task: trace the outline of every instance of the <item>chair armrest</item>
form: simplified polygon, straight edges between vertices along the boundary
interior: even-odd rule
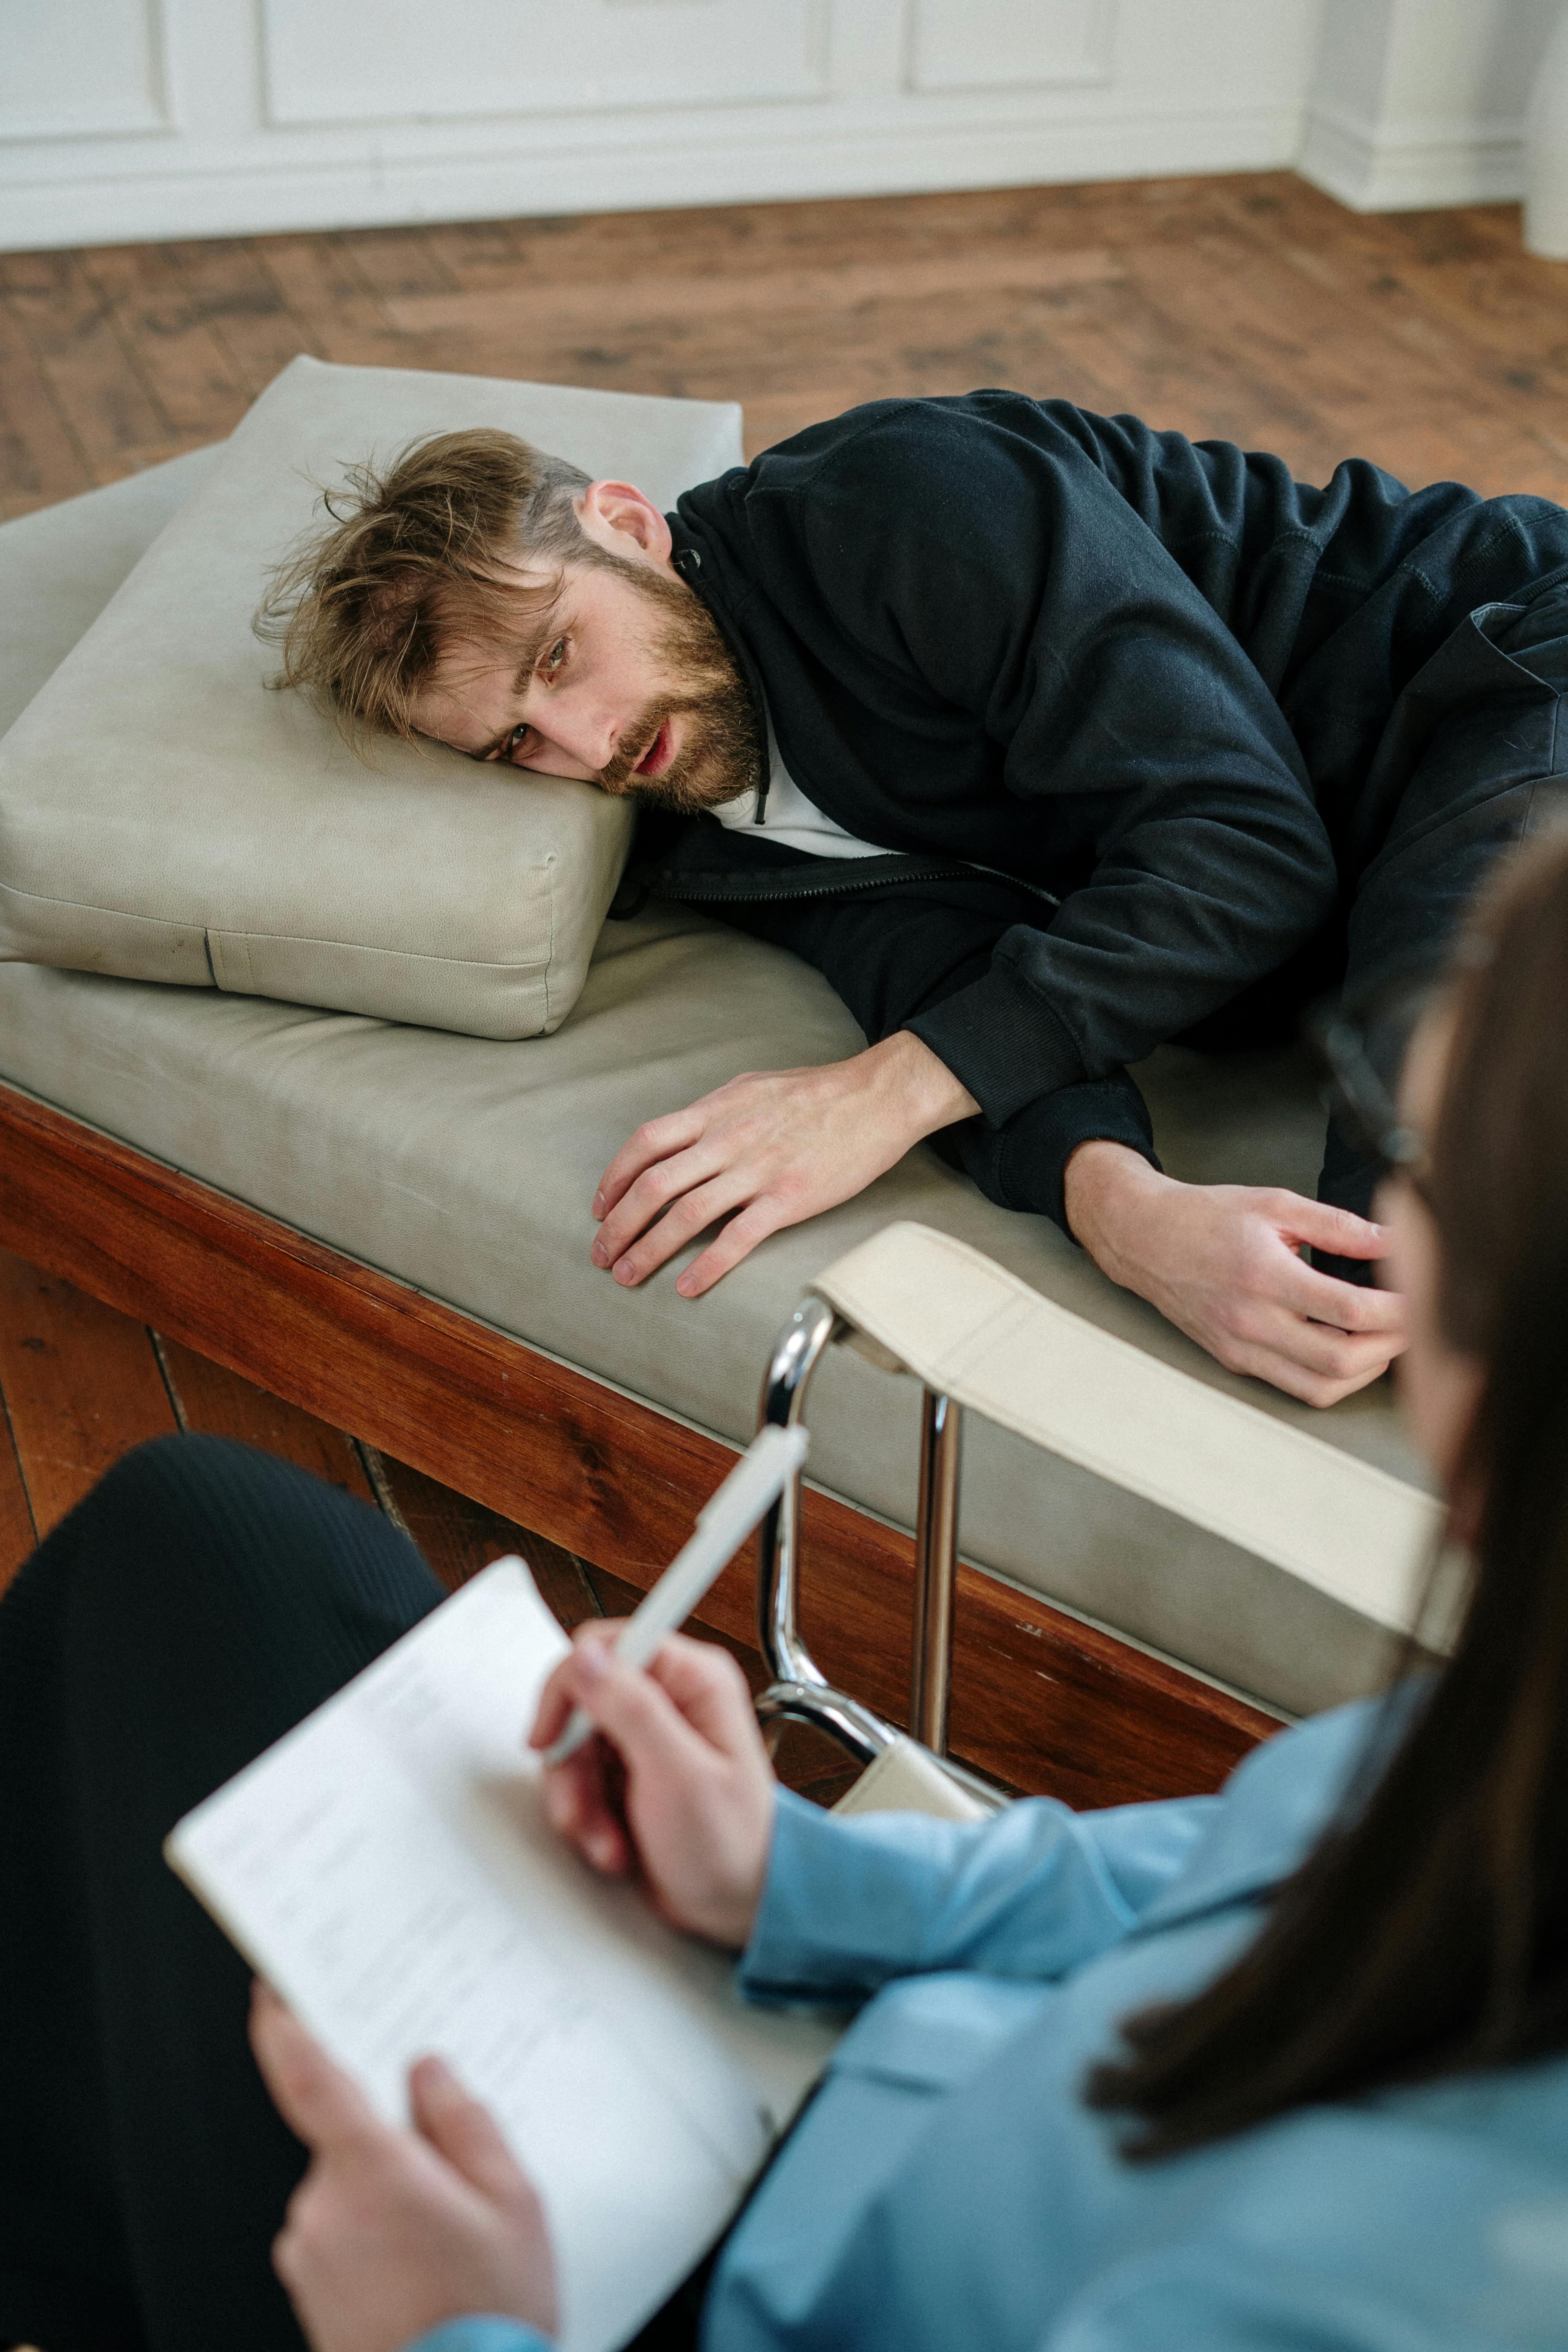
[[[1167,1364],[1050,1301],[967,1244],[914,1223],[897,1222],[835,1263],[813,1286],[854,1328],[853,1346],[1034,1443],[1268,1560],[1380,1624],[1402,1633],[1415,1630],[1443,1524],[1441,1505],[1397,1477]]]

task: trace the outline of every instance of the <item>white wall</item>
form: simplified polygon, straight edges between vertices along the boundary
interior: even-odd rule
[[[1514,198],[1523,188],[1523,116],[1536,65],[1562,7],[1562,0],[1325,0],[1318,68],[1309,105],[1301,167],[1306,175],[1359,210],[1398,209]]]
[[[1261,167],[1286,163],[1297,152],[1322,0],[0,0],[0,248],[279,229]]]
[[[1511,195],[1521,187],[1521,120],[1531,73],[1560,0],[0,0],[0,249],[307,227],[1215,171],[1294,163],[1348,203],[1370,209]]]

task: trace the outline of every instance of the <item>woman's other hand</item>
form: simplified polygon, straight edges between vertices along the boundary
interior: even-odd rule
[[[540,2202],[489,2115],[437,2058],[422,2059],[410,2072],[411,2130],[398,2130],[380,2120],[359,2088],[267,1988],[254,1987],[249,2035],[258,2067],[280,2116],[310,2152],[310,2167],[289,2201],[272,2260],[313,2352],[395,2352],[440,2322],[476,2313],[515,2318],[550,2335],[558,2324],[553,2262]]]
[[[546,1804],[553,1826],[597,1871],[615,1876],[640,1869],[658,1910],[675,1926],[735,1949],[744,1947],[766,1877],[776,1787],[743,1675],[734,1660],[718,1645],[677,1635],[667,1638],[646,1672],[625,1665],[612,1653],[619,1624],[600,1619],[578,1629],[573,1652],[546,1684],[531,1742],[540,1749],[559,1737],[574,1706],[582,1706],[600,1733],[546,1777]]]

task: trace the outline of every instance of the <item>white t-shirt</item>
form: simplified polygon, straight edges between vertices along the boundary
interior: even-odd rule
[[[886,849],[852,836],[815,805],[792,778],[782,761],[770,713],[767,718],[767,751],[770,771],[764,823],[757,823],[755,793],[721,805],[713,812],[727,829],[816,856],[841,858],[889,855]]]

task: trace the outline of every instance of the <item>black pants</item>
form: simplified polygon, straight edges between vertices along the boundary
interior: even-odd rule
[[[388,1647],[442,1599],[441,1587],[412,1543],[370,1507],[274,1457],[213,1437],[180,1436],[147,1444],[124,1458],[31,1559],[0,1605],[0,2346],[21,2341],[64,2352],[302,2352],[303,2339],[270,2267],[269,2248],[306,2157],[272,2109],[247,2044],[248,1969],[162,1859],[162,1841],[176,1820]],[[690,2352],[711,2260],[685,2282],[627,2352]]]
[[[269,2246],[304,2156],[272,2108],[247,2047],[247,1968],[160,1857],[172,1823],[368,1663],[443,1597],[437,1580],[409,1540],[370,1507],[275,1459],[212,1437],[183,1436],[143,1446],[116,1467],[28,1561],[0,1608],[0,2342],[37,2342],[47,2352],[299,2352],[302,2339],[269,2265]]]

